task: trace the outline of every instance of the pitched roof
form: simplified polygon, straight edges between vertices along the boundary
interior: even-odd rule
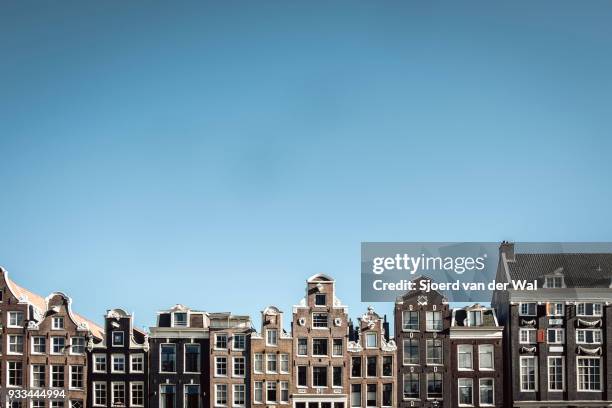
[[[545,276],[559,273],[563,275],[566,286],[579,288],[610,287],[612,282],[612,253],[564,253],[560,254],[540,253],[516,253],[514,261],[507,262],[509,272],[512,279],[516,279],[543,282]]]
[[[19,285],[9,278],[8,274],[5,273],[5,279],[11,290],[12,290],[16,297],[21,298],[25,298],[44,315],[47,311],[47,303],[45,298]],[[90,320],[76,313],[72,312],[72,315],[77,324],[86,323],[94,336],[102,338],[104,331],[102,327]]]

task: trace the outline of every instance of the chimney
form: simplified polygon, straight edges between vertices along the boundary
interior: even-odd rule
[[[385,313],[383,323],[384,334],[384,337],[387,342],[389,341],[389,322],[387,321],[387,317]]]
[[[515,260],[515,252],[514,243],[512,242],[506,241],[502,241],[502,242],[499,249],[500,253],[500,257],[502,253],[505,254],[507,261],[512,262],[516,261]]]

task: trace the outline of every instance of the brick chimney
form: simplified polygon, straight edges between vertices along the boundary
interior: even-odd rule
[[[505,254],[507,260],[513,262],[515,261],[515,252],[514,243],[512,242],[507,241],[503,241],[500,245],[499,252],[500,250],[500,257],[502,253]]]

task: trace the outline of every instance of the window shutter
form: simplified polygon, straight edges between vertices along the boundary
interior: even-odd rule
[[[546,341],[545,334],[545,330],[543,329],[539,329],[537,332],[537,342],[539,343],[543,343]]]

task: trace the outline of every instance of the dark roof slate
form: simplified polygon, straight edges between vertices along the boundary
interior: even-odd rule
[[[560,271],[564,278],[565,286],[570,287],[582,288],[605,287],[610,287],[612,280],[612,254],[602,253],[565,253],[561,254],[523,253],[517,253],[514,262],[508,262],[510,277],[516,280],[538,280],[539,287],[544,282],[544,277]]]

